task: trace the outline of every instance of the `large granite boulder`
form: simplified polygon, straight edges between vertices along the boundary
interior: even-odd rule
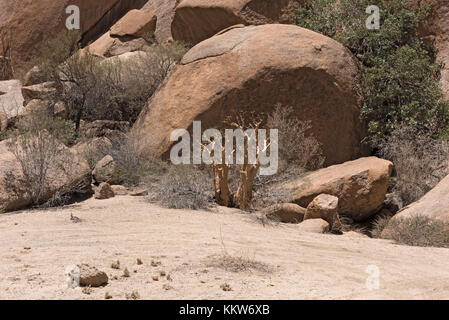
[[[298,119],[311,121],[312,128],[310,132],[322,145],[327,165],[339,163],[359,157],[364,151],[360,143],[366,130],[360,119],[360,104],[356,90],[359,74],[358,66],[350,51],[334,40],[306,29],[290,25],[272,24],[268,25],[234,28],[200,43],[188,52],[160,89],[147,104],[133,128],[142,139],[141,152],[149,157],[167,152],[171,148],[170,133],[176,129],[189,129],[194,120],[201,120],[203,129],[210,128],[223,128],[226,117],[242,110],[259,112],[265,114],[270,114],[278,103],[287,106],[292,106]]]

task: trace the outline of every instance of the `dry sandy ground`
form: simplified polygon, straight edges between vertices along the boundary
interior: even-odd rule
[[[143,198],[118,197],[108,200],[91,200],[62,209],[41,211],[27,211],[9,215],[0,215],[0,299],[103,299],[107,291],[115,299],[124,299],[126,294],[137,289],[142,299],[406,299],[449,299],[449,249],[419,248],[395,245],[387,241],[353,237],[347,234],[342,236],[301,233],[295,225],[263,226],[248,215],[235,210],[220,208],[213,212],[201,212],[163,209],[145,202]],[[66,267],[77,263],[88,263],[108,273],[110,280],[106,287],[94,289],[89,296],[80,289],[68,289],[64,274]],[[233,257],[241,256],[264,263],[267,270],[227,271],[212,265],[225,250]],[[365,271],[369,265],[378,266],[380,274],[379,290],[368,290],[365,284],[369,274]],[[151,277],[161,271],[170,274],[171,282],[162,277],[156,282]],[[119,259],[123,270],[111,269],[111,263]],[[82,223],[71,223],[70,213],[83,219]],[[224,283],[229,284],[233,291],[223,291],[219,286]],[[129,278],[122,277],[124,266],[132,273]],[[151,267],[151,260],[162,262],[160,266]],[[143,265],[137,265],[136,258],[143,259]]]

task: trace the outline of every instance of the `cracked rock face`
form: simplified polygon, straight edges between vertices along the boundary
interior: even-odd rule
[[[359,69],[351,53],[340,44],[332,39],[306,29],[289,25],[269,25],[234,28],[200,43],[187,53],[181,63],[171,74],[162,87],[147,104],[134,127],[142,139],[141,152],[146,155],[163,154],[171,148],[170,135],[173,129],[190,129],[193,120],[201,120],[203,129],[224,127],[223,120],[241,110],[253,110],[267,115],[271,113],[277,103],[294,108],[296,114],[300,120],[310,120],[312,125],[311,133],[322,143],[327,165],[354,159],[364,153],[360,143],[365,131],[359,117],[360,109],[355,88],[358,83]]]

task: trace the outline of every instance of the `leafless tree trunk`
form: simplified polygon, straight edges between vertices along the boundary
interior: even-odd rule
[[[2,51],[0,55],[0,80],[8,80],[14,78],[14,73],[12,61],[12,35],[10,31],[8,35],[4,32],[0,35],[0,39]]]

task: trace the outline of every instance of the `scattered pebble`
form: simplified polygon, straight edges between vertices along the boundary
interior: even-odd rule
[[[117,261],[112,263],[111,266],[112,269],[120,269],[120,262],[118,259]]]
[[[128,269],[126,267],[123,272],[123,277],[130,277],[130,273]]]
[[[230,285],[226,283],[222,283],[224,284],[220,285],[220,288],[224,291],[232,291],[232,289]]]
[[[168,284],[165,284],[161,287],[165,290],[170,290],[174,288],[172,286]]]
[[[82,290],[82,293],[88,295],[90,295],[93,291],[91,287],[87,286],[88,287],[84,287]]]
[[[140,299],[140,295],[138,291],[136,290],[135,290],[130,294],[126,294],[125,296],[127,300],[138,300]]]

